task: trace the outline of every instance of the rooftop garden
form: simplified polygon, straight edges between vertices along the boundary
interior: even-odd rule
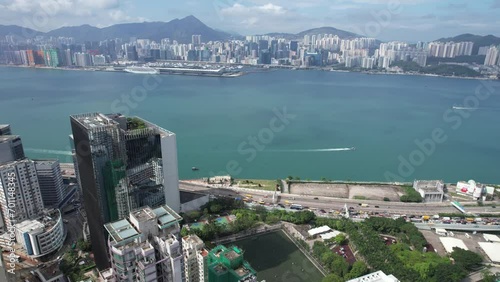
[[[127,130],[130,130],[143,129],[147,127],[144,121],[136,117],[131,117],[133,118],[127,118]]]

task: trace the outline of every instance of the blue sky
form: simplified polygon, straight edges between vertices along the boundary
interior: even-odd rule
[[[500,0],[322,0],[306,0],[302,1],[282,0],[144,0],[0,0],[0,24],[15,24],[45,31],[67,25],[76,25],[87,24],[102,27],[117,23],[149,21],[166,21],[191,15],[195,16],[211,27],[222,30],[237,32],[242,35],[275,32],[298,32],[315,27],[330,26],[385,40],[426,41],[466,33],[500,35]]]

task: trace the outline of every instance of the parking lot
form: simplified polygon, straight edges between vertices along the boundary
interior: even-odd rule
[[[348,245],[346,243],[345,245],[337,246],[336,246],[331,250],[335,253],[343,257],[350,265],[355,264],[353,263],[357,261],[356,260],[352,251]]]

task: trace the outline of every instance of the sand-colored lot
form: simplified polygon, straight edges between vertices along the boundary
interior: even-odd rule
[[[361,185],[357,184],[353,185],[349,184],[318,183],[317,183],[292,183],[290,186],[290,193],[300,195],[330,197],[354,199],[363,197],[367,200],[377,200],[381,201],[386,197],[390,199],[390,201],[399,201],[400,196],[404,194],[402,189],[398,186],[384,185]]]

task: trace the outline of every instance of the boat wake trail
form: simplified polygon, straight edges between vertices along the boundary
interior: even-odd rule
[[[352,151],[356,149],[353,147],[350,148],[333,148],[315,149],[300,149],[282,150],[268,150],[271,152],[327,152],[346,151]]]
[[[72,154],[72,153],[68,151],[54,150],[41,149],[29,148],[27,148],[23,149],[27,152],[43,154],[57,155],[66,156],[71,156]]]

